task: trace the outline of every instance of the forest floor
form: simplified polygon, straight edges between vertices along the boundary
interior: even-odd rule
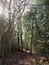
[[[37,61],[37,63],[38,63],[39,60],[39,57],[43,57],[34,53],[31,54],[27,52],[24,51],[17,51],[14,53],[11,54],[11,56],[8,58],[9,59],[9,65],[39,65],[39,64],[35,64],[36,62]],[[44,64],[42,64],[42,65],[49,65],[49,64],[47,64],[47,61],[46,64],[45,64],[45,61]],[[1,63],[0,65],[2,65]],[[7,65],[7,64],[4,64]],[[37,60],[35,61],[35,60]],[[7,60],[6,60],[7,61]],[[48,60],[49,61],[49,60]],[[7,63],[7,62],[6,63]],[[40,64],[41,65],[41,64]]]
[[[35,65],[35,55],[34,54],[30,54],[26,52],[21,51],[17,51],[17,52],[12,54],[9,60],[11,64],[9,65]]]

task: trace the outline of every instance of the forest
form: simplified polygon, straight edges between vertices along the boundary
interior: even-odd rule
[[[0,65],[49,65],[49,0],[0,0]]]

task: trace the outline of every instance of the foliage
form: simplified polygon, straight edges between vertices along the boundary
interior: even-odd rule
[[[4,9],[4,8],[8,10],[7,14],[5,14],[5,12],[1,15],[0,16],[1,17],[0,20],[0,52],[4,51],[3,52],[2,54],[5,53],[3,54],[7,55],[9,51],[9,54],[12,49],[13,51],[20,50],[24,50],[22,49],[29,50],[32,54],[33,50],[35,53],[41,54],[47,57],[49,57],[49,0],[37,0],[37,3],[34,5],[28,5],[30,6],[28,11],[24,12],[26,5],[27,4],[29,3],[29,0],[25,0],[21,1],[17,0],[19,1],[15,0],[12,0],[14,1],[10,0],[10,2],[9,2],[5,0],[5,2],[3,1],[0,2],[4,4],[4,6],[3,11]]]

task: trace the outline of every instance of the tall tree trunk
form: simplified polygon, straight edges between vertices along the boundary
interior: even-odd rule
[[[9,37],[8,35],[9,39],[8,37],[9,45],[9,56],[11,52],[11,31],[10,30],[12,26],[11,21],[11,12],[10,14],[11,8],[11,4],[12,0],[10,0],[9,7],[9,28],[8,33]]]
[[[32,23],[32,28],[31,33],[32,31],[31,38],[30,49],[30,53],[32,53],[33,41],[33,21]]]
[[[20,46],[19,39],[19,31],[18,33],[18,39],[17,40],[18,50],[20,50]]]
[[[23,46],[22,35],[22,29],[21,31],[21,50],[23,50]]]
[[[1,53],[2,61],[2,65],[4,65],[5,56],[4,55],[5,48],[4,45],[4,34],[1,39]]]

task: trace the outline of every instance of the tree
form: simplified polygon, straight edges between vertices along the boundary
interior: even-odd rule
[[[15,21],[17,23],[18,17],[19,17],[19,13],[21,15],[23,14],[25,8],[27,3],[29,3],[30,0],[23,0],[23,1],[21,0],[21,1],[18,0],[18,1],[17,0],[10,0],[9,2],[8,0],[1,0],[1,2],[3,4],[3,14],[1,15],[1,23],[3,21],[4,23],[2,23],[2,24],[0,23],[1,24],[0,29],[2,27],[2,30],[1,29],[0,44],[1,44],[1,47],[2,49],[1,49],[1,52],[2,52],[2,59],[4,59],[4,54],[5,52],[4,51],[7,50],[9,52],[9,56],[11,52],[11,39],[12,39],[12,34],[16,26]],[[8,50],[7,50],[7,47],[4,47],[5,45],[4,42],[7,40],[8,41],[7,43],[8,43]],[[7,16],[6,16],[6,13],[7,13]],[[4,26],[4,24],[7,24]],[[22,6],[24,6],[22,7]],[[21,12],[21,14],[20,13]],[[6,38],[8,38],[6,39]],[[14,6],[13,5],[14,5]],[[7,12],[6,12],[7,11]],[[4,22],[5,21],[5,22]],[[8,21],[8,22],[7,21]],[[6,49],[5,48],[6,48]],[[8,50],[9,50],[9,51]]]
[[[33,40],[35,38],[33,37],[34,34],[33,32],[34,32],[34,24],[35,24],[35,20],[37,19],[35,17],[36,15],[35,14],[36,13],[36,6],[31,7],[30,10],[25,13],[25,15],[24,15],[24,19],[26,22],[25,22],[25,28],[26,28],[26,30],[28,33],[26,35],[29,34],[28,36],[29,36],[27,39],[29,40],[30,39],[30,53],[32,53],[32,50],[33,50],[33,45],[34,45]],[[29,43],[28,41],[26,44]],[[32,9],[33,8],[33,9]],[[30,37],[30,38],[29,37]],[[28,38],[29,38],[29,39]],[[27,46],[28,46],[28,45]]]

